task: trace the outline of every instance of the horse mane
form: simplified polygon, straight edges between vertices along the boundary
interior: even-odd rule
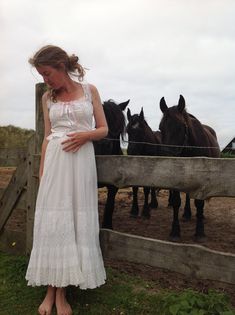
[[[109,130],[109,133],[111,137],[116,137],[120,135],[121,135],[123,139],[125,132],[125,126],[126,124],[125,117],[121,109],[116,102],[111,99],[107,100],[109,101],[104,101],[103,106],[104,111],[108,126]]]

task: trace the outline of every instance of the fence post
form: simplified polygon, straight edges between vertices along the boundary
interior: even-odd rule
[[[31,250],[32,246],[33,238],[33,231],[34,219],[36,200],[39,183],[38,175],[39,171],[39,164],[41,148],[42,143],[44,135],[44,126],[42,106],[42,96],[46,89],[46,85],[43,83],[37,83],[36,86],[36,132],[35,136],[30,139],[28,147],[28,167],[27,171],[28,175],[27,182],[27,213],[26,236],[26,253],[29,254]]]
[[[35,152],[36,154],[40,154],[41,150],[41,146],[43,141],[44,135],[44,122],[43,118],[42,101],[42,96],[46,90],[46,85],[43,83],[39,83],[37,84],[36,85],[36,119],[36,129],[35,148]]]
[[[30,138],[30,140],[28,144],[28,149],[27,170],[27,212],[26,221],[27,219],[26,226],[26,254],[30,253],[32,245],[33,233],[34,214],[35,206],[36,196],[37,178],[34,177],[34,165],[35,143],[35,138],[34,136]]]

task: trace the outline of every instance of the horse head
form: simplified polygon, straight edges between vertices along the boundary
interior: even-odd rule
[[[129,107],[127,113],[128,122],[126,130],[128,135],[128,144],[127,153],[130,155],[159,155],[159,147],[155,146],[155,144],[159,144],[160,140],[159,136],[157,132],[153,132],[149,125],[147,123],[144,116],[143,106],[140,112],[141,113],[132,115]]]
[[[120,143],[120,136],[123,138],[125,131],[125,117],[123,113],[130,100],[117,104],[112,100],[108,100],[103,103],[103,107],[108,126],[108,135],[104,139],[94,142],[95,154],[100,155],[117,155],[122,154]]]
[[[128,139],[129,143],[128,144],[127,153],[130,155],[141,155],[143,146],[139,143],[144,141],[144,130],[146,123],[144,117],[144,113],[143,108],[142,106],[140,113],[131,115],[131,111],[128,107],[127,114],[128,122],[126,130],[128,135]]]
[[[184,149],[184,147],[188,145],[188,115],[185,108],[185,100],[181,94],[177,105],[170,107],[168,107],[163,96],[160,101],[160,108],[163,114],[163,116],[160,123],[159,128],[161,132],[162,142],[165,146],[162,147],[162,151],[163,155],[172,156],[180,156]],[[169,147],[166,146],[169,145]]]

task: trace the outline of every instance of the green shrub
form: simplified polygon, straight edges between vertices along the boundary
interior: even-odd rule
[[[221,153],[221,158],[235,158],[235,152],[234,150],[234,154],[230,152],[225,153]]]
[[[161,308],[162,306],[162,315],[234,315],[235,313],[229,305],[229,300],[228,296],[217,292],[210,289],[207,294],[194,291],[190,289],[180,293],[171,293],[167,294],[165,298],[162,301]]]

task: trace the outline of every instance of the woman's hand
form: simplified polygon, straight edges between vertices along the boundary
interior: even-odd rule
[[[64,141],[60,143],[63,145],[64,145],[63,150],[67,152],[75,152],[79,150],[82,145],[89,141],[89,132],[74,132],[76,133],[71,133],[67,135],[70,138]]]

